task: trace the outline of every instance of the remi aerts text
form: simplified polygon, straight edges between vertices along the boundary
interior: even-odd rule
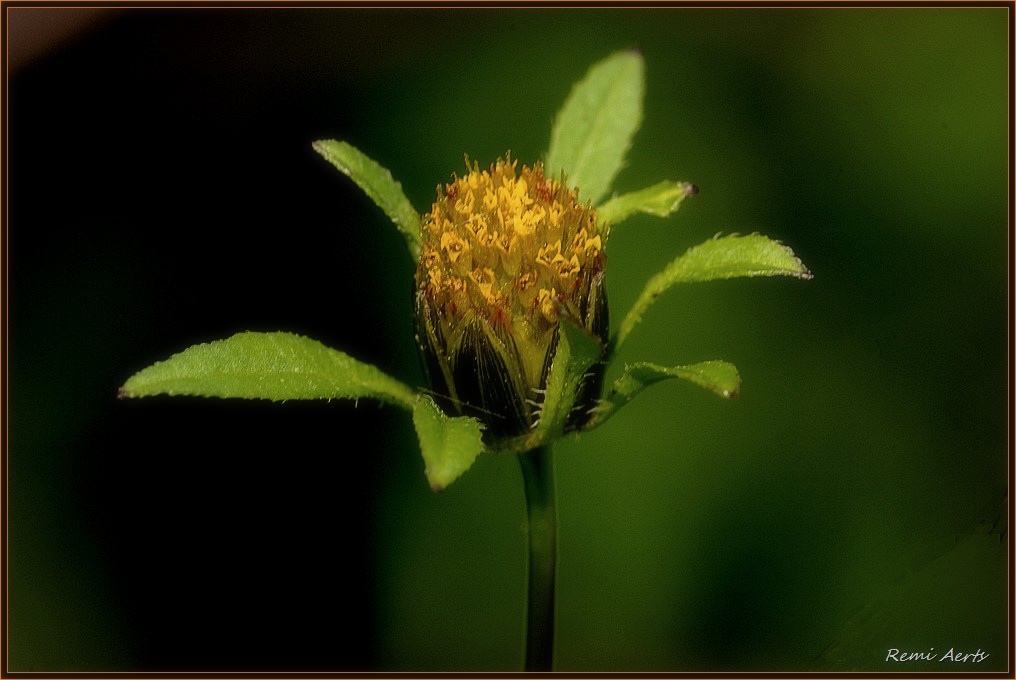
[[[928,661],[962,663],[980,663],[991,655],[987,652],[983,651],[979,648],[975,651],[964,651],[951,647],[944,653],[936,652],[934,646],[926,651],[904,651],[897,648],[888,648],[885,662],[905,662]]]

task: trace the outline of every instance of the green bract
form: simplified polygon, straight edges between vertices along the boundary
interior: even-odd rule
[[[331,140],[315,142],[314,149],[356,183],[384,211],[401,233],[415,262],[446,256],[457,264],[456,236],[442,235],[436,222],[451,214],[460,186],[480,186],[484,175],[490,192],[503,185],[518,193],[500,198],[504,205],[529,206],[534,200],[551,210],[576,192],[585,207],[568,209],[596,221],[589,229],[565,226],[566,243],[540,242],[534,262],[545,263],[544,288],[532,291],[523,303],[501,303],[492,290],[494,270],[475,265],[452,287],[442,280],[452,302],[488,299],[495,312],[519,316],[521,308],[533,318],[511,327],[511,318],[477,321],[457,307],[467,330],[457,330],[435,311],[436,299],[420,300],[426,351],[444,348],[445,332],[462,333],[477,365],[449,364],[441,351],[432,365],[445,378],[435,382],[436,400],[373,367],[309,339],[286,333],[242,333],[221,341],[193,346],[132,376],[119,391],[122,397],[138,397],[158,394],[272,399],[374,398],[409,410],[418,435],[428,481],[435,490],[443,489],[467,470],[482,451],[521,453],[549,445],[568,432],[597,427],[648,386],[665,379],[680,377],[728,399],[736,396],[741,382],[736,367],[720,360],[670,367],[640,361],[622,367],[620,376],[604,389],[602,380],[606,366],[653,302],[674,284],[740,277],[784,275],[808,280],[812,274],[786,246],[759,234],[717,237],[689,249],[652,278],[607,342],[594,320],[608,318],[590,306],[603,303],[603,273],[597,268],[575,301],[557,288],[574,270],[602,264],[609,230],[637,212],[666,218],[697,190],[691,183],[668,181],[602,201],[608,194],[643,117],[644,67],[640,54],[625,50],[596,63],[571,91],[555,120],[544,163],[523,168],[516,178],[514,166],[491,165],[491,175],[475,174],[448,186],[431,212],[420,214],[412,206],[389,171],[347,143]],[[469,222],[456,226],[495,246],[501,237],[504,268],[519,268],[504,234],[544,239],[523,220],[513,231]],[[484,404],[528,404],[518,427],[497,438],[485,432]],[[469,394],[504,377],[533,390],[534,394],[511,394],[474,403],[455,395]],[[532,352],[513,363],[517,335],[536,326],[546,339],[540,364],[533,363]],[[435,290],[441,274],[419,267],[418,291]],[[474,219],[505,215],[492,208]],[[427,251],[424,228],[435,230]],[[516,287],[501,283],[504,293],[514,294]],[[448,384],[464,375],[466,387]],[[536,200],[525,193],[536,182]],[[524,273],[514,273],[515,281],[529,281]]]

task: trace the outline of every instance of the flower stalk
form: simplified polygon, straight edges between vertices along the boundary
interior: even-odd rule
[[[555,632],[555,599],[557,546],[556,542],[557,528],[555,486],[551,446],[544,446],[518,456],[523,479],[527,512],[528,574],[527,591],[525,667],[526,672],[547,672],[552,670]]]

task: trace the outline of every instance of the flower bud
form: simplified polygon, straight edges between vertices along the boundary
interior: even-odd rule
[[[471,415],[483,423],[485,441],[490,444],[523,435],[538,424],[548,374],[556,352],[561,323],[577,324],[606,347],[608,322],[604,276],[606,235],[597,223],[596,213],[561,181],[546,178],[541,164],[517,169],[517,161],[499,159],[483,172],[475,162],[467,174],[437,189],[437,199],[422,221],[422,250],[415,278],[417,340],[435,396],[446,413]],[[599,395],[604,367],[597,363],[580,384],[565,430],[580,429]]]

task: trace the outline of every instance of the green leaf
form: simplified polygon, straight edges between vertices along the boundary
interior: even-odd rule
[[[735,366],[725,361],[713,360],[694,364],[671,367],[665,367],[646,362],[640,362],[626,365],[622,374],[613,384],[610,391],[601,401],[590,427],[594,427],[603,423],[619,409],[630,401],[644,389],[660,381],[673,378],[685,379],[722,397],[732,399],[737,397],[740,387],[740,376]]]
[[[351,398],[369,397],[410,408],[415,406],[417,395],[411,388],[374,367],[308,338],[284,332],[265,333],[243,332],[224,340],[196,345],[142,370],[129,378],[120,390],[120,397],[141,397],[161,394],[273,400]]]
[[[579,393],[580,384],[587,371],[598,361],[603,359],[604,349],[599,340],[582,328],[567,319],[561,319],[559,337],[545,387],[545,392],[536,428],[520,449],[527,450],[546,444],[561,436]]]
[[[403,235],[414,261],[418,261],[421,251],[420,217],[404,194],[400,183],[395,180],[389,171],[348,143],[334,140],[321,140],[313,143],[313,148],[343,173],[352,179],[388,216]]]
[[[638,212],[646,213],[654,216],[665,217],[675,212],[686,197],[694,195],[698,190],[693,184],[685,182],[663,181],[651,187],[621,195],[609,200],[596,209],[600,223],[611,226]]]
[[[644,93],[644,64],[641,55],[634,51],[620,51],[593,65],[582,80],[576,83],[555,120],[545,161],[547,175],[554,178],[563,170],[570,186],[580,190],[580,199],[597,204],[608,191],[621,167],[634,135],[642,122],[642,104]]]
[[[641,294],[620,325],[616,339],[612,344],[613,352],[617,350],[640,320],[646,309],[664,292],[675,284],[741,277],[774,276],[790,276],[803,279],[812,279],[812,274],[790,249],[779,242],[757,234],[745,236],[733,235],[714,238],[690,249],[670,263],[664,270],[650,278]]]
[[[428,395],[419,395],[413,410],[413,422],[418,435],[428,481],[434,491],[441,491],[469,469],[483,449],[480,424],[476,419],[467,416],[455,417],[446,416]]]

